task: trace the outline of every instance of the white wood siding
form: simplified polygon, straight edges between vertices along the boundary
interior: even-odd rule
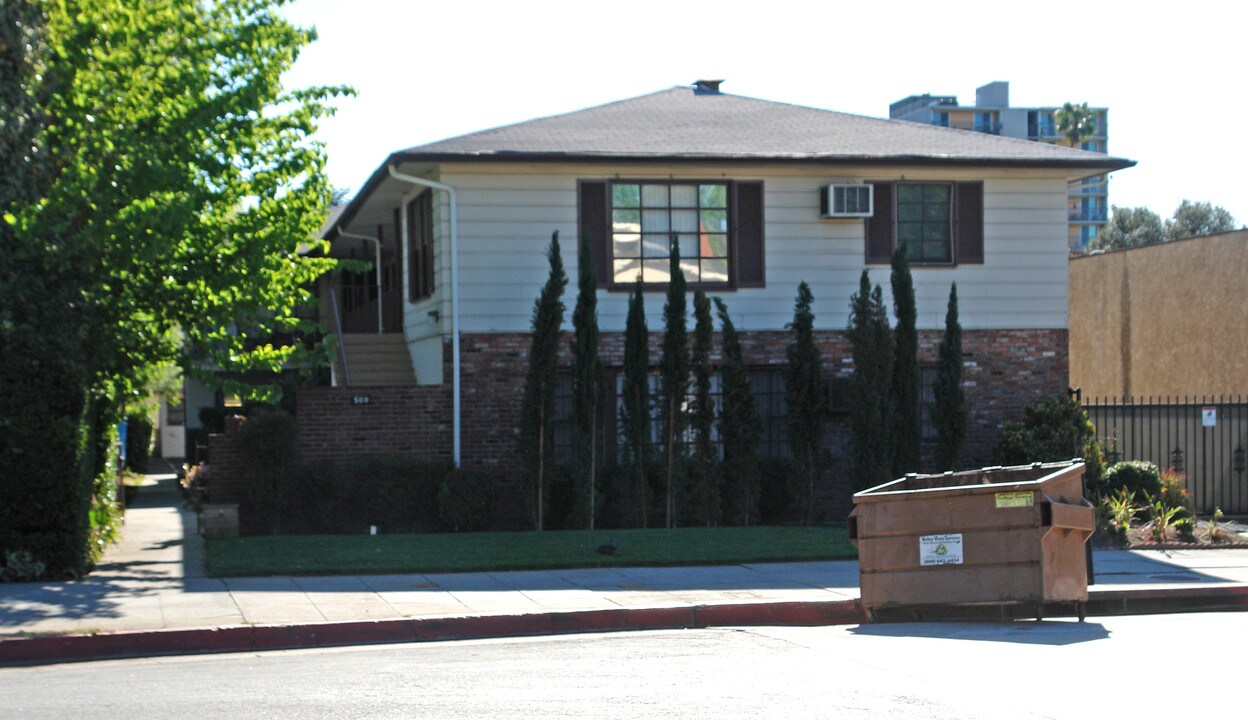
[[[460,165],[443,167],[440,180],[457,188],[459,204],[460,313],[464,333],[529,331],[533,303],[549,271],[544,253],[552,232],[559,230],[563,260],[570,281],[565,297],[568,330],[576,292],[577,180],[610,178],[701,179],[761,179],[765,182],[766,288],[720,292],[741,330],[781,329],[790,319],[798,282],[809,282],[815,297],[816,325],[821,328],[842,328],[864,264],[864,223],[860,220],[825,220],[818,218],[819,188],[834,180],[984,180],[985,265],[914,269],[920,328],[942,328],[950,283],[957,281],[962,325],[967,329],[1067,327],[1066,177],[1062,171],[905,168],[820,171],[816,168],[744,167],[725,171],[724,167]],[[438,192],[437,306],[449,320],[446,194]],[[623,331],[627,293],[599,291],[599,318],[603,331]],[[647,293],[647,318],[652,330],[660,328],[663,293]],[[871,279],[889,295],[889,267],[870,266]],[[409,320],[424,326],[429,305],[408,306]]]

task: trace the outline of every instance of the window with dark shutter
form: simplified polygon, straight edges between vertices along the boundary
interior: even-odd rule
[[[763,182],[643,180],[581,181],[578,185],[579,232],[589,238],[599,272],[600,285],[612,289],[628,289],[638,278],[649,287],[661,287],[668,282],[673,241],[678,244],[683,272],[690,286],[711,288],[762,287],[765,282],[764,255]]]
[[[939,265],[984,264],[983,182],[936,183],[930,182],[882,182],[874,184],[875,211],[864,226],[866,264],[889,264],[894,249],[904,246],[912,266]]]

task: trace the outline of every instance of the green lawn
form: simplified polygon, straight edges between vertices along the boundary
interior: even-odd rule
[[[623,530],[420,534],[372,536],[356,535],[267,536],[209,540],[207,544],[208,574],[214,577],[284,575],[373,574],[461,572],[592,567],[705,565],[792,561],[808,561],[856,558],[856,550],[848,541],[844,527],[757,527],[683,528],[672,530]],[[614,555],[597,554],[596,548],[614,539],[619,546]]]

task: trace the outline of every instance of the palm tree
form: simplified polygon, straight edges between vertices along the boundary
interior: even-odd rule
[[[1086,102],[1076,105],[1068,102],[1053,114],[1058,133],[1066,138],[1072,148],[1077,148],[1081,147],[1083,140],[1093,135],[1096,129],[1096,111],[1090,110]]]

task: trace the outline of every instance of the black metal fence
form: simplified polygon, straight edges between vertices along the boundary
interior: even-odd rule
[[[1152,462],[1162,468],[1172,468],[1186,475],[1188,489],[1198,513],[1212,513],[1216,507],[1228,514],[1248,514],[1248,397],[1211,397],[1102,399],[1093,398],[1083,403],[1110,462],[1121,460],[1142,460]]]

